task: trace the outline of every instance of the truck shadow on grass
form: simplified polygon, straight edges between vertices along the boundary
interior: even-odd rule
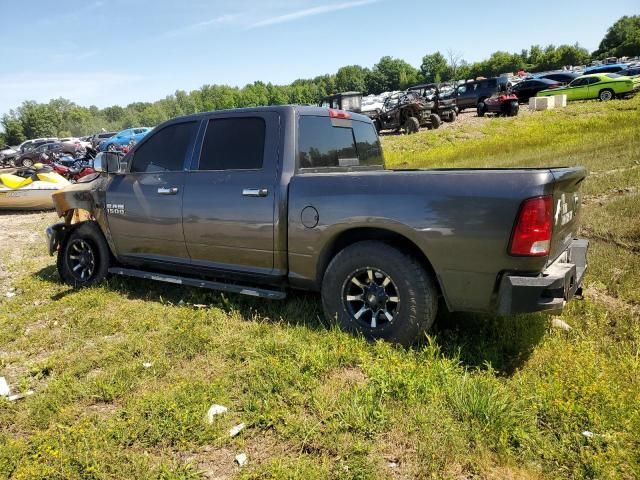
[[[438,345],[443,356],[458,359],[465,367],[484,369],[491,368],[501,375],[511,375],[524,365],[537,345],[541,342],[549,327],[550,321],[547,315],[533,314],[510,317],[500,317],[489,315],[448,312],[441,302],[435,325],[429,333],[432,342]],[[227,313],[236,312],[248,320],[284,323],[316,330],[327,330],[333,326],[323,316],[319,293],[292,292],[285,301],[272,301],[245,296],[121,277],[112,277],[102,286],[126,298],[177,305],[198,310],[204,306],[208,308],[218,308]],[[41,280],[58,283],[59,279],[55,266],[48,266],[34,275]],[[50,297],[54,302],[79,291],[69,288]],[[422,348],[420,342],[413,348]]]

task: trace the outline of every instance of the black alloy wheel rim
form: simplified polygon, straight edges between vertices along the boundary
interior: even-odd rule
[[[371,267],[367,267],[355,271],[349,275],[343,286],[343,302],[351,318],[364,327],[373,329],[380,328],[393,321],[399,310],[400,300],[398,288],[389,275],[379,269]]]
[[[85,239],[75,239],[70,244],[67,251],[68,258],[68,262],[71,273],[75,279],[81,282],[86,282],[91,278],[95,270],[96,262],[96,256],[92,247]]]

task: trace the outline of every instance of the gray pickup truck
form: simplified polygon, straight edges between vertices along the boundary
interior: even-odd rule
[[[159,126],[124,157],[106,151],[95,159],[96,177],[53,194],[57,212],[65,221],[47,228],[50,253],[58,252],[57,266],[62,280],[76,286],[91,285],[115,274],[239,293],[270,299],[283,299],[291,289],[320,291],[325,314],[345,329],[370,337],[409,345],[432,326],[440,301],[451,311],[491,312],[505,315],[537,311],[558,312],[580,289],[586,266],[587,241],[575,239],[581,204],[580,187],[586,176],[585,168],[385,170],[381,146],[373,124],[366,116],[320,107],[281,106],[212,112],[173,119]]]

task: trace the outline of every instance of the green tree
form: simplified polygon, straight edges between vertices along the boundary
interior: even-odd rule
[[[450,77],[450,69],[445,57],[438,51],[432,54],[424,55],[420,69],[424,82],[439,82],[448,80]]]
[[[4,143],[11,145],[17,145],[23,142],[27,139],[24,133],[22,122],[12,114],[5,114],[0,122],[4,130]]]
[[[412,66],[403,60],[399,59],[395,59],[389,56],[381,57],[379,62],[374,66],[371,73],[373,74],[375,90],[369,93],[379,93],[386,91],[402,90],[413,84],[418,82],[419,76],[418,71]]]
[[[368,70],[358,65],[349,65],[351,66],[346,66],[339,69],[336,75],[336,87],[338,92],[345,92],[349,91],[366,92],[366,78]]]
[[[593,56],[601,59],[611,56],[621,57],[622,56],[636,56],[640,55],[640,15],[624,16],[614,23],[608,30],[605,36],[600,43],[599,47],[593,54]]]
[[[39,104],[33,101],[25,101],[17,110],[23,128],[24,134],[27,138],[47,137],[56,136],[61,125],[62,117],[59,111],[44,104]]]

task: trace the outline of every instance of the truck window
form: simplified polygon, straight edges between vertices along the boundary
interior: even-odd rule
[[[199,163],[199,170],[239,170],[258,169],[262,168],[264,152],[266,127],[263,119],[256,117],[241,117],[237,118],[213,119],[208,122]]]
[[[299,168],[315,168],[349,166],[359,165],[352,128],[333,127],[329,117],[304,116],[299,119]]]
[[[133,161],[131,168],[131,172],[147,173],[175,171],[182,170],[189,147],[197,130],[197,122],[186,122],[168,126],[157,132],[152,136],[135,151]]]
[[[383,166],[383,160],[382,150],[378,136],[373,125],[369,123],[357,121],[353,121],[353,129],[355,137],[357,150],[359,161],[359,165],[372,166],[378,165]]]

